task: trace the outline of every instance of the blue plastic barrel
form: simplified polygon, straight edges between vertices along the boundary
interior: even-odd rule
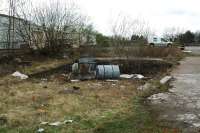
[[[96,78],[99,79],[118,79],[120,76],[120,70],[118,65],[98,65],[96,71]]]
[[[111,66],[113,67],[113,78],[120,78],[120,70],[119,65],[115,65]]]
[[[102,65],[98,65],[96,69],[96,78],[99,79],[104,79],[104,66]]]

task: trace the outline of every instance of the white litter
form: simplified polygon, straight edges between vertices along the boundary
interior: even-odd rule
[[[74,122],[72,121],[74,120],[65,120],[63,123],[65,124],[70,123]]]
[[[47,125],[49,123],[47,122],[42,122],[39,124],[43,125]]]
[[[36,131],[40,133],[46,131],[42,128],[40,128]]]
[[[105,80],[108,82],[118,82],[118,80]]]
[[[172,76],[166,76],[160,80],[161,85],[162,84],[165,84],[169,82],[172,78]]]
[[[79,82],[81,80],[71,80],[71,82]]]
[[[120,75],[120,78],[123,79],[143,79],[145,77],[143,75],[139,74],[124,74]]]
[[[131,75],[127,74],[124,74],[120,75],[120,78],[125,79],[129,79],[133,78],[134,75],[132,73]]]
[[[28,76],[17,71],[11,75],[14,77],[18,77],[22,80],[29,78],[28,77]]]
[[[64,124],[71,123],[74,121],[72,120],[66,120],[63,122],[61,122],[57,121],[59,122],[50,123],[49,122],[49,126],[59,126]],[[44,122],[43,124],[45,125],[48,124],[48,122]]]
[[[189,51],[186,50],[182,52],[187,53],[192,53],[192,51],[187,50]]]
[[[145,77],[143,75],[139,74],[134,74],[134,78],[137,79],[143,79]]]
[[[58,121],[59,122],[49,123],[50,126],[57,126],[62,125],[62,123]]]

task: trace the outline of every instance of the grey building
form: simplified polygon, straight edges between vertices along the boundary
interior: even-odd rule
[[[23,19],[21,19],[14,17],[9,17],[9,16],[4,14],[0,14],[0,49],[19,49],[24,42],[22,37],[20,36],[18,30],[16,30],[20,28],[20,25],[25,22]]]
[[[7,15],[3,14],[0,14],[0,49],[19,49],[23,47],[27,47],[28,46],[29,48],[36,49],[39,47],[43,47],[47,41],[47,39],[43,29],[41,29],[41,26],[38,26],[30,22],[20,18],[15,17],[11,17]],[[82,45],[96,45],[96,37],[93,35],[87,35],[76,32],[75,33],[68,31],[67,33],[63,34],[66,41],[68,43],[74,47],[78,47]],[[37,44],[37,48],[36,46]]]

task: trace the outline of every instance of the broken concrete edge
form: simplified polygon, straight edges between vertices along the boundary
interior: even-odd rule
[[[160,81],[160,85],[161,84],[163,85],[168,83],[174,78],[172,76],[167,76],[163,77]]]
[[[160,93],[164,91],[168,91],[169,87],[169,85],[170,81],[174,78],[171,76],[166,76],[164,77],[160,80],[151,80],[147,82],[143,85],[138,87],[137,89],[140,93],[141,91],[141,95],[146,98],[147,98],[153,95]]]

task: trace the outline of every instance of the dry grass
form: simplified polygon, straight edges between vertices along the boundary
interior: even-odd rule
[[[83,48],[80,50],[82,54],[83,53],[90,53],[90,56],[103,57],[123,57],[142,57],[159,58],[179,58],[183,56],[182,52],[179,48],[175,47],[170,47],[172,48],[166,47],[158,47],[140,46],[130,46],[125,47],[121,46],[122,47],[116,47],[98,48]]]
[[[31,66],[25,67],[25,69],[23,68],[21,68],[21,71],[29,75],[36,73],[42,72],[45,71],[52,69],[53,69],[60,66],[65,65],[71,62],[71,60],[67,59],[45,59],[47,60],[37,61],[33,61]]]
[[[66,83],[55,81],[50,82],[46,82],[38,80],[22,81],[9,77],[5,78],[0,80],[1,87],[0,85],[0,116],[5,116],[8,121],[6,124],[6,126],[13,128],[25,127],[30,129],[39,126],[40,122],[45,121],[52,122],[59,121],[63,121],[67,118],[72,118],[76,116],[79,116],[80,121],[96,120],[103,119],[109,119],[114,115],[122,113],[125,113],[130,110],[131,102],[132,97],[136,95],[135,89],[139,82],[131,81],[121,81],[114,83],[110,82],[98,81],[89,81],[73,83]],[[71,88],[74,86],[80,87],[80,92],[76,94],[64,94],[60,93],[63,89],[67,88]],[[81,132],[90,129],[81,128],[81,126],[73,125],[70,129],[74,131]],[[6,81],[11,78],[12,80]]]

